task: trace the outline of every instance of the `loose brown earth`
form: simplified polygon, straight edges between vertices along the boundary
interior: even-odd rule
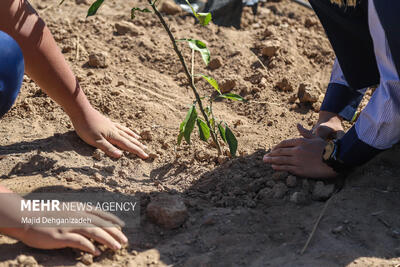
[[[399,147],[390,150],[354,173],[345,181],[332,181],[340,192],[333,197],[305,254],[299,254],[320,213],[333,186],[324,186],[311,180],[288,178],[286,173],[276,173],[261,161],[264,152],[281,140],[297,136],[296,122],[310,127],[316,120],[321,97],[328,82],[334,54],[313,12],[286,0],[262,4],[255,18],[249,8],[244,11],[241,30],[214,26],[204,28],[194,25],[194,19],[181,13],[166,18],[177,38],[199,38],[207,43],[214,58],[218,58],[222,66],[214,70],[204,68],[201,61],[197,60],[198,71],[214,77],[221,82],[234,81],[233,91],[249,99],[247,103],[218,102],[215,106],[217,116],[231,125],[238,138],[240,157],[232,160],[218,159],[213,148],[202,143],[196,134],[192,146],[176,146],[177,130],[193,97],[167,37],[153,14],[138,14],[135,20],[129,20],[129,5],[123,1],[108,1],[96,17],[84,20],[88,5],[68,1],[59,8],[58,1],[37,0],[32,3],[47,22],[92,104],[111,118],[141,133],[155,160],[144,161],[127,154],[119,160],[112,160],[82,142],[74,132],[69,120],[60,107],[40,91],[30,79],[26,78],[16,105],[1,122],[0,137],[0,165],[1,183],[20,193],[81,191],[94,192],[104,190],[139,195],[142,211],[140,228],[124,230],[130,240],[129,247],[115,254],[108,252],[94,260],[93,266],[369,266],[397,266],[400,262],[400,194]],[[4,236],[0,236],[0,266],[33,262],[46,266],[71,266],[82,265],[79,254],[73,250],[45,251],[35,250]],[[182,197],[188,211],[188,219],[177,229],[167,230],[149,221],[144,212],[148,203],[162,191]],[[90,53],[105,53],[108,61],[107,68],[92,68],[88,63]],[[296,98],[297,90],[303,82],[313,104],[301,102]],[[198,81],[202,95],[210,95],[214,90],[204,82]],[[129,23],[127,32],[116,33],[116,23]],[[184,53],[189,56],[189,50],[181,43]],[[141,0],[134,5],[145,7]]]

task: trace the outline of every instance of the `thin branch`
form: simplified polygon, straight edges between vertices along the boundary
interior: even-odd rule
[[[177,46],[175,37],[173,35],[161,14],[158,10],[154,2],[153,4],[151,0],[148,0],[148,2],[159,19],[161,23],[166,31],[170,39],[173,46],[174,50],[178,56],[181,63],[184,69],[184,71],[190,83],[190,85],[192,89],[196,99],[199,106],[199,108],[206,122],[207,126],[211,129],[211,125],[209,121],[209,119],[203,107],[203,106],[200,95],[198,93],[192,76],[190,73],[186,63],[182,54]],[[218,151],[218,155],[222,155],[222,152],[215,133],[211,131],[211,136],[213,140],[216,145]]]

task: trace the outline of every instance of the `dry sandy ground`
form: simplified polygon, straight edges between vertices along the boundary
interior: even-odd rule
[[[400,147],[390,150],[354,173],[345,181],[331,181],[339,192],[333,197],[305,254],[299,255],[325,203],[315,193],[316,182],[297,177],[296,183],[287,180],[285,173],[274,174],[271,168],[261,162],[263,153],[281,140],[297,136],[295,124],[300,122],[309,127],[316,121],[318,106],[327,83],[334,56],[330,46],[313,13],[286,0],[263,4],[255,18],[249,9],[244,10],[241,30],[212,26],[205,28],[195,25],[192,17],[181,14],[166,17],[177,38],[196,38],[206,41],[214,58],[219,56],[222,66],[215,70],[205,69],[199,62],[198,70],[221,81],[235,80],[233,91],[249,99],[247,103],[218,102],[215,106],[216,115],[231,125],[238,138],[240,157],[220,164],[213,148],[201,142],[196,134],[192,145],[175,146],[178,128],[193,97],[166,35],[153,14],[139,14],[133,22],[128,18],[131,5],[123,1],[108,1],[96,17],[84,20],[88,5],[68,1],[60,8],[55,0],[34,0],[33,4],[46,21],[93,105],[111,118],[139,132],[147,131],[151,133],[144,141],[155,156],[154,160],[144,161],[127,154],[119,160],[113,160],[103,155],[98,159],[93,158],[94,149],[81,141],[74,132],[69,119],[58,106],[27,77],[14,109],[1,120],[0,137],[0,169],[1,183],[20,193],[39,192],[97,192],[101,190],[139,195],[142,211],[140,228],[124,230],[130,240],[129,247],[115,254],[108,252],[94,260],[93,266],[368,266],[397,266],[400,262],[400,190]],[[40,266],[80,266],[79,254],[72,250],[48,251],[36,250],[0,235],[0,266],[15,265],[19,255],[31,255]],[[166,230],[150,222],[144,212],[147,204],[162,191],[181,196],[187,206],[189,217],[182,226],[174,230]],[[96,69],[88,65],[89,53],[107,52],[108,67]],[[313,104],[300,103],[295,94],[302,82],[317,101]],[[279,48],[275,55],[268,57],[262,55],[262,49],[271,41]],[[123,35],[116,34],[115,23],[130,23],[131,31]],[[202,95],[210,95],[214,90],[203,81],[198,81]],[[295,192],[304,198],[294,203]],[[134,4],[143,8],[146,4],[141,1]],[[189,56],[189,50],[182,44],[183,51]]]

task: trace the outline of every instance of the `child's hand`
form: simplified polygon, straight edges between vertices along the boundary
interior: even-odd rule
[[[17,238],[28,246],[41,249],[59,249],[69,247],[79,249],[83,251],[91,253],[97,256],[100,255],[100,251],[89,239],[96,241],[101,244],[105,245],[109,248],[113,250],[121,249],[122,245],[127,244],[128,240],[124,234],[120,230],[118,226],[112,227],[113,223],[123,226],[123,222],[116,217],[110,214],[102,212],[93,213],[85,212],[79,212],[73,213],[71,212],[67,217],[86,217],[91,219],[91,225],[84,225],[77,227],[65,227],[61,228],[53,227],[34,227],[24,230],[20,230],[23,234],[18,234]]]
[[[118,158],[122,155],[122,151],[115,147],[115,145],[122,149],[135,154],[144,159],[148,158],[148,156],[145,152],[146,147],[138,141],[140,137],[131,130],[117,123],[112,122],[112,121],[104,116],[92,107],[90,107],[77,117],[71,117],[72,122],[77,133],[85,142],[104,151],[108,155],[112,157]]]

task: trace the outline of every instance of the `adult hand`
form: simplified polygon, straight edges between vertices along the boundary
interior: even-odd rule
[[[345,133],[344,134],[344,129],[341,122],[341,119],[337,114],[325,111],[320,111],[319,115],[319,119],[315,126],[312,129],[312,133],[320,137],[325,140],[330,139],[340,139]]]
[[[87,143],[104,151],[108,155],[115,158],[118,158],[122,156],[122,151],[113,145],[115,145],[122,149],[135,154],[141,158],[144,159],[148,158],[148,154],[145,152],[146,146],[139,142],[140,136],[135,133],[126,127],[112,121],[90,106],[77,116],[70,118],[78,135]]]
[[[322,157],[323,151],[327,142],[320,137],[307,130],[298,124],[298,129],[303,138],[291,139],[283,141],[271,150],[272,151],[264,156],[264,162],[271,164],[273,169],[277,171],[287,171],[293,174],[306,177],[315,178],[328,178],[336,176],[337,174],[333,169],[324,163],[323,164]]]

